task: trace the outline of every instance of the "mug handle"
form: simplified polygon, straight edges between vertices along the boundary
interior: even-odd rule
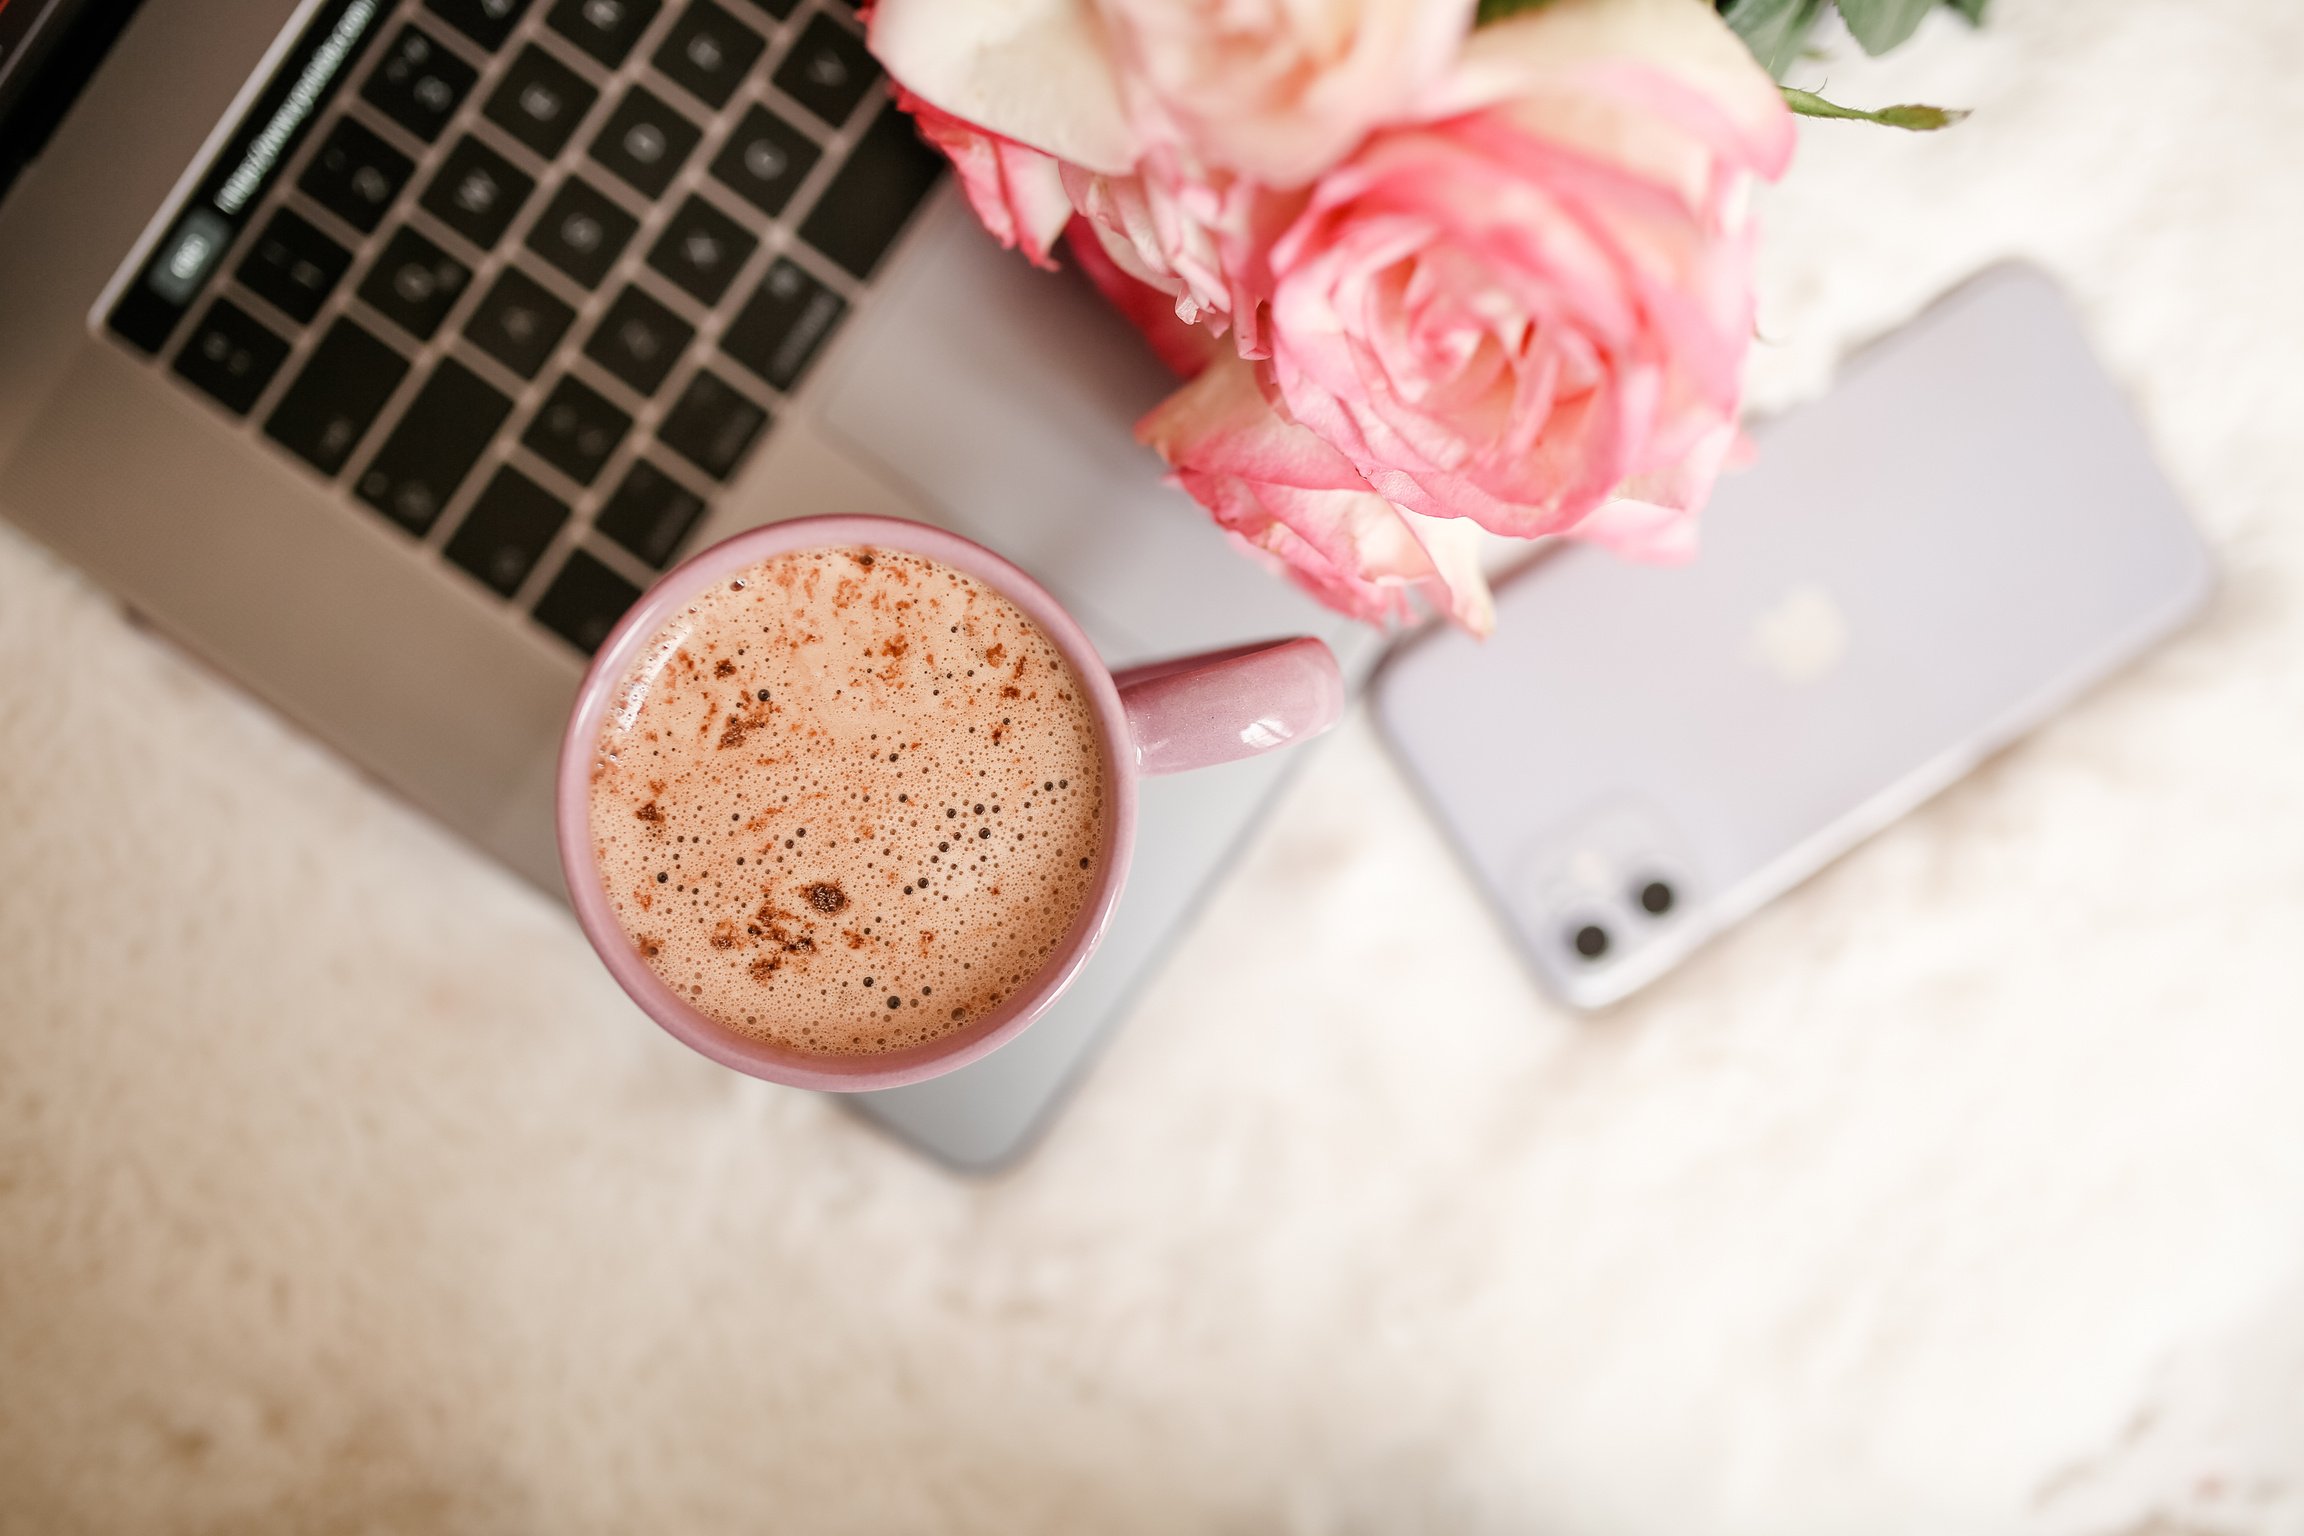
[[[1250,644],[1126,668],[1112,675],[1124,709],[1138,771],[1165,775],[1254,756],[1327,732],[1341,719],[1345,698],[1339,667],[1327,644],[1316,638],[1301,637]]]

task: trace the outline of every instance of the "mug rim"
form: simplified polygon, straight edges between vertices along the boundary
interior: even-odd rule
[[[769,1081],[823,1091],[858,1092],[915,1084],[957,1069],[999,1048],[1029,1026],[1069,985],[1103,938],[1125,883],[1133,849],[1137,786],[1124,706],[1108,668],[1069,612],[1030,575],[981,543],[930,525],[892,517],[843,514],[790,519],[738,532],[689,557],[653,582],[599,646],[578,688],[562,738],[555,776],[556,840],[566,892],[588,941],[624,992],[667,1033],[722,1066]],[[1018,607],[1049,636],[1069,664],[1095,716],[1108,781],[1099,878],[1053,954],[1028,981],[978,1020],[935,1040],[885,1054],[849,1056],[802,1052],[737,1032],[693,1007],[650,969],[618,920],[597,870],[591,838],[591,761],[605,707],[637,657],[677,610],[722,577],[782,554],[856,546],[894,549],[935,560],[983,582]]]

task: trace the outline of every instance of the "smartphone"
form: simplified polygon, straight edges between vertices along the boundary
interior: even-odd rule
[[[1492,639],[1436,630],[1408,638],[1383,662],[1372,687],[1380,729],[1552,992],[1577,1007],[1602,1007],[1646,984],[1733,923],[1950,783],[2196,614],[2213,588],[2213,563],[2057,288],[2035,269],[1992,268],[1847,364],[1828,396],[1757,431],[1756,463],[1722,479],[1702,522],[1702,553],[1686,567],[1634,566],[1593,547],[1563,543],[1502,584]]]

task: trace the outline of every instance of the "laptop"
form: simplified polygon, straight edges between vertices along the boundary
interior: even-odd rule
[[[1357,679],[1377,642],[1238,555],[1130,436],[1131,423],[1174,384],[1082,282],[1033,269],[986,238],[890,96],[842,0],[0,0],[0,514],[84,569],[138,613],[523,877],[559,894],[550,812],[555,737],[590,652],[649,580],[687,552],[761,521],[836,511],[912,516],[984,541],[1040,576],[1114,665],[1271,635],[1322,635]],[[1013,1046],[945,1079],[860,1100],[859,1111],[951,1166],[993,1170],[1027,1147],[1300,752],[1146,784],[1135,876],[1103,948],[1060,1005]]]

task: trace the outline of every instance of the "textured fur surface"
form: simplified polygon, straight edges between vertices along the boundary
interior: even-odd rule
[[[1044,1146],[1014,1174],[968,1183],[931,1169],[825,1102],[736,1078],[683,1053],[621,1001],[565,916],[121,616],[74,572],[0,529],[0,1533],[827,1532],[2280,1533],[2304,1532],[2304,286],[2304,12],[2282,0],[2007,0],[1982,36],[1940,17],[1904,56],[1829,70],[1836,97],[1971,104],[1970,123],[1929,140],[1814,123],[1771,216],[1757,403],[1781,405],[1824,386],[1834,359],[1995,257],[2029,256],[2062,277],[2226,566],[2226,586],[2199,627],[1642,998],[1595,1023],[1541,1001],[1361,720],[1321,750]]]

